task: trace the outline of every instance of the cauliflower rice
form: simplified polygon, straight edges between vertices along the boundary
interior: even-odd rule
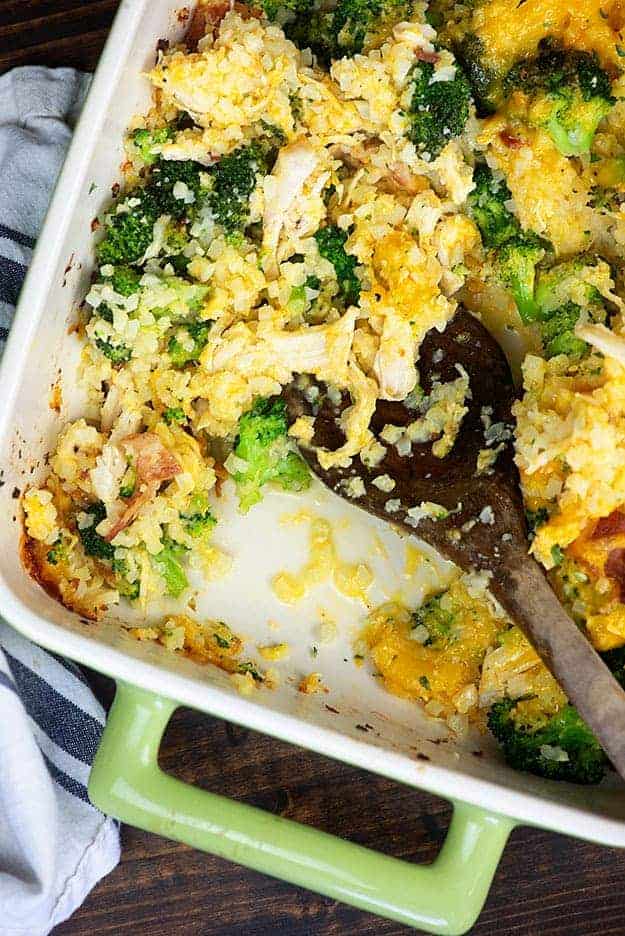
[[[516,458],[531,526],[531,551],[544,566],[564,603],[599,651],[625,647],[625,341],[622,263],[625,247],[625,120],[617,26],[598,22],[595,0],[582,0],[589,27],[585,33],[561,18],[561,0],[527,0],[521,12],[533,29],[506,44],[497,38],[512,9],[507,0],[482,0],[473,12],[441,3],[447,22],[438,36],[424,4],[397,5],[399,19],[376,25],[352,47],[349,20],[336,40],[348,50],[328,57],[297,39],[297,4],[266,14],[237,3],[228,11],[203,3],[194,17],[194,43],[164,50],[147,76],[154,89],[153,108],[128,130],[125,190],[103,217],[99,261],[81,313],[82,354],[79,375],[96,419],[78,418],[60,431],[46,482],[22,496],[29,561],[40,582],[70,608],[93,620],[127,601],[146,613],[164,599],[188,600],[190,567],[209,580],[228,573],[230,559],[210,541],[220,517],[220,484],[228,477],[236,483],[242,510],[253,509],[266,482],[301,491],[309,481],[296,444],[312,444],[313,422],[305,416],[287,430],[277,397],[293,379],[304,380],[312,404],[320,392],[352,399],[341,420],[346,443],[335,451],[317,452],[323,467],[378,464],[391,443],[408,455],[413,444],[431,441],[433,454],[443,460],[453,448],[472,391],[466,375],[419,394],[419,347],[430,329],[443,330],[461,304],[483,320],[521,364],[515,435]],[[390,691],[420,703],[460,734],[498,699],[534,696],[553,714],[567,701],[533,650],[471,576],[461,576],[419,620],[419,612],[393,603],[371,611],[360,643]],[[546,40],[594,56],[610,74],[612,98],[587,150],[565,154],[520,91],[500,99],[490,116],[467,95],[461,128],[444,127],[440,146],[415,128],[430,106],[414,104],[420,74],[429,76],[426,90],[464,80],[456,57],[468,15],[493,75],[504,74]],[[180,612],[130,633],[233,673],[242,692],[271,681],[253,664],[240,662],[241,641],[220,622],[198,621]],[[516,236],[530,238],[537,265],[534,295],[519,299],[516,280],[501,274],[499,248],[483,209],[480,172],[507,191],[503,204]],[[337,565],[330,531],[318,520],[311,526],[311,560],[301,573],[275,582],[276,593],[292,604],[322,579],[363,594],[371,580],[365,564],[349,575]],[[378,400],[411,400],[416,420],[398,434],[391,425],[375,440],[369,424]],[[491,472],[500,448],[486,412],[479,472]],[[311,673],[299,687],[305,693],[324,692],[321,674]],[[286,644],[261,650],[268,660],[289,657]],[[393,480],[382,473],[375,484],[393,502]],[[442,645],[432,636],[433,621],[447,623]],[[424,505],[414,505],[415,527],[425,514]]]

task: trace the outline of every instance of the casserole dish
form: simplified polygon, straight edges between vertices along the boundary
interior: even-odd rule
[[[342,636],[319,664],[330,693],[324,697],[298,695],[290,684],[245,699],[236,694],[224,674],[131,639],[112,621],[94,624],[73,615],[47,596],[27,575],[21,565],[19,495],[45,473],[46,457],[61,424],[81,411],[81,397],[73,379],[79,346],[71,327],[92,271],[90,223],[106,201],[123,157],[121,139],[131,116],[146,107],[150,89],[140,73],[153,63],[156,39],[175,41],[183,32],[190,12],[166,1],[152,6],[144,0],[128,0],[121,7],[86,104],[22,294],[17,319],[5,353],[0,381],[2,465],[0,496],[6,520],[1,533],[0,596],[3,612],[14,626],[34,641],[116,678],[119,690],[91,776],[90,795],[97,806],[121,819],[437,934],[465,932],[481,908],[505,841],[515,822],[527,822],[618,846],[625,842],[623,795],[615,779],[594,790],[581,790],[517,774],[505,766],[483,739],[469,736],[460,744],[443,743],[434,726],[411,705],[387,695],[373,680],[346,663],[355,616],[347,600],[336,608]],[[189,705],[439,794],[456,802],[450,833],[438,859],[431,868],[417,868],[208,793],[192,789],[162,774],[157,767],[158,745],[172,711],[179,704]],[[237,553],[237,564],[227,583],[213,586],[200,602],[212,616],[223,617],[250,640],[267,639],[268,618],[280,614],[281,636],[297,648],[293,661],[301,670],[308,666],[306,617],[313,619],[315,605],[302,605],[296,613],[276,607],[264,582],[283,563],[295,561],[302,546],[297,529],[280,528],[276,518],[294,502],[285,494],[272,494],[244,521],[231,520],[225,545]],[[316,507],[346,525],[346,549],[380,535],[389,555],[377,571],[379,580],[398,573],[399,538],[314,487],[307,496]]]

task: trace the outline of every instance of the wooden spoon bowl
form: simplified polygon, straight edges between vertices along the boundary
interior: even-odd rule
[[[418,536],[466,571],[486,571],[490,577],[490,589],[514,622],[521,627],[601,743],[619,773],[625,777],[625,692],[555,597],[543,570],[528,553],[527,530],[512,445],[514,424],[511,409],[515,394],[509,367],[500,346],[476,318],[461,308],[443,332],[430,331],[421,345],[419,357],[420,387],[428,396],[436,382],[446,383],[468,374],[470,395],[464,404],[468,407],[451,451],[442,459],[432,452],[432,442],[414,443],[407,455],[379,438],[385,426],[406,427],[420,415],[403,402],[378,401],[370,426],[374,436],[387,449],[376,467],[368,467],[356,455],[348,468],[321,468],[315,449],[337,450],[345,441],[339,417],[352,402],[346,393],[337,404],[321,384],[319,399],[311,403],[311,395],[296,382],[284,390],[291,421],[303,415],[314,416],[314,435],[310,446],[301,446],[301,453],[317,476],[333,491],[367,511]],[[498,454],[489,470],[478,472],[479,454],[496,449]],[[382,490],[372,482],[385,474],[395,483],[391,490]]]

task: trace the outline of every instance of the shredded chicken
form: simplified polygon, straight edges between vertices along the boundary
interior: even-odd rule
[[[205,367],[210,371],[232,370],[251,375],[262,373],[286,372],[285,383],[292,372],[314,374],[320,377],[328,374],[333,376],[345,368],[350,353],[358,311],[354,308],[349,310],[339,319],[329,324],[305,327],[291,331],[267,329],[257,333],[250,326],[238,325],[225,332],[210,361],[205,361]]]
[[[244,19],[254,16],[260,18],[261,12],[253,9],[244,3],[236,2],[236,0],[209,0],[209,2],[198,4],[195,9],[189,27],[185,36],[185,43],[191,49],[195,49],[201,39],[205,41],[207,36],[215,39],[220,25],[227,13],[234,11]]]
[[[424,189],[425,185],[423,178],[413,174],[405,162],[398,160],[388,165],[389,174],[389,178],[397,189],[404,191],[410,195],[416,195]]]
[[[413,389],[418,378],[414,361],[415,355],[415,343],[412,327],[409,322],[396,315],[385,315],[382,334],[374,363],[374,373],[378,379],[381,398],[387,400],[403,400]]]
[[[347,441],[339,448],[333,451],[321,448],[317,449],[316,453],[320,466],[326,470],[334,466],[344,467],[348,466],[352,457],[364,448],[373,437],[369,427],[376,405],[378,394],[378,387],[374,380],[366,376],[354,361],[350,360],[345,371],[334,376],[337,384],[349,391],[353,404],[342,413],[341,425]]]
[[[340,369],[347,361],[352,344],[355,324],[358,314],[357,309],[352,308],[335,322],[325,325],[314,326],[291,332],[285,331],[277,331],[265,338],[269,346],[271,354],[288,366],[293,372],[319,374],[324,371],[330,372],[335,368]]]
[[[617,360],[620,364],[625,365],[625,337],[620,335],[615,334],[602,324],[586,324],[584,325],[578,325],[575,330],[576,336],[585,341],[606,356]]]
[[[305,183],[319,164],[319,155],[309,143],[302,139],[297,141],[281,150],[272,174],[266,182],[265,197],[265,208],[263,218],[263,248],[267,255],[265,266],[265,272],[268,278],[275,278],[278,274],[276,252],[286,215],[302,192]]]
[[[342,162],[350,169],[354,171],[366,166],[371,162],[371,157],[379,150],[380,140],[376,138],[370,138],[363,143],[357,142],[349,145],[345,142],[333,144],[329,149],[331,155]],[[405,192],[410,195],[417,195],[428,185],[424,178],[413,174],[407,164],[403,161],[398,159],[390,163],[386,168],[386,183],[380,187],[393,192]]]
[[[162,443],[156,434],[148,432],[128,436],[122,443],[123,450],[132,458],[136,474],[135,492],[105,537],[110,542],[136,518],[142,506],[154,498],[162,482],[170,480],[182,471],[180,465]]]
[[[400,22],[393,28],[393,36],[399,42],[406,43],[414,49],[417,56],[421,61],[432,61],[432,56],[436,54],[436,51],[433,43],[436,38],[436,31],[428,24],[416,24],[409,22]],[[436,58],[438,60],[439,56],[437,54]]]
[[[118,446],[108,443],[103,448],[101,453],[96,459],[96,465],[90,472],[90,478],[94,493],[105,505],[113,503],[119,495],[120,484],[126,469],[126,461]]]

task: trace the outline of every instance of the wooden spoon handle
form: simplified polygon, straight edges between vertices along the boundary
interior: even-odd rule
[[[542,570],[531,557],[522,555],[505,577],[496,575],[491,582],[491,590],[511,617],[523,630],[562,687],[569,699],[592,730],[620,775],[625,778],[625,692],[586,638],[563,608],[550,586]]]

